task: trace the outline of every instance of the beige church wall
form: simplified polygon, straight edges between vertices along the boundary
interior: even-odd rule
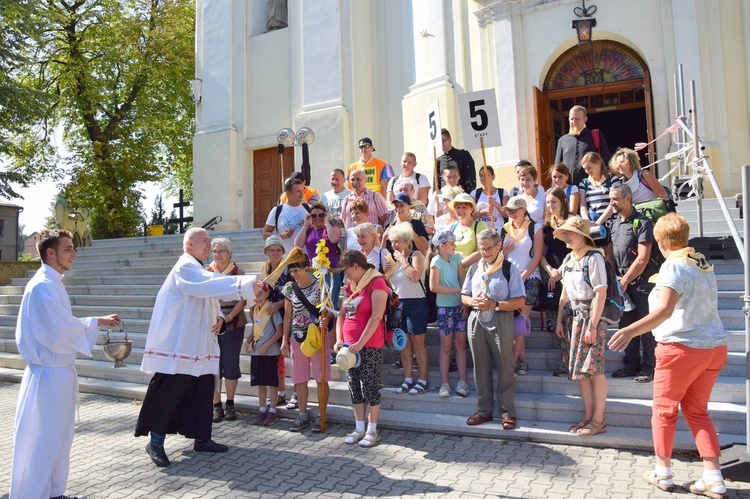
[[[237,130],[224,130],[211,133],[198,133],[194,136],[193,149],[195,167],[193,175],[194,189],[194,226],[200,226],[215,216],[221,215],[223,220],[215,229],[222,230],[233,230],[241,227],[238,217],[238,181],[237,177],[238,169],[232,165],[237,165],[238,137]]]

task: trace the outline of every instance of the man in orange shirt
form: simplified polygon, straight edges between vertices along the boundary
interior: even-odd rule
[[[365,172],[366,176],[366,188],[372,191],[380,194],[385,198],[388,182],[394,175],[392,167],[384,161],[374,157],[372,154],[375,150],[370,137],[365,137],[359,140],[359,148],[361,152],[361,157],[359,161],[348,166],[347,173],[348,178],[354,170],[361,170]],[[353,190],[351,182],[349,182],[348,187]]]

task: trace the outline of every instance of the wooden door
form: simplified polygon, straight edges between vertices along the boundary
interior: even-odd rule
[[[647,156],[649,164],[650,164],[656,161],[655,143],[652,143],[655,137],[653,123],[652,95],[651,88],[650,75],[649,71],[644,71],[644,81],[645,109],[646,119],[647,139],[649,144],[648,149]],[[653,173],[658,177],[658,165],[655,165],[651,171]]]
[[[254,185],[254,227],[263,227],[270,211],[277,203],[279,197],[283,190],[281,175],[281,158],[276,147],[255,150],[253,163]],[[283,156],[284,178],[288,178],[294,170],[294,148],[286,148]]]
[[[536,87],[532,87],[534,104],[535,124],[536,163],[539,174],[539,180],[547,189],[550,184],[546,172],[554,164],[554,141],[552,127],[552,118],[550,104],[548,99],[542,91]]]

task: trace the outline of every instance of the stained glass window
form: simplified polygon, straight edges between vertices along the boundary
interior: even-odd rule
[[[597,41],[585,47],[574,46],[563,54],[553,65],[548,74],[544,87],[546,91],[642,79],[644,75],[644,65],[639,57],[630,49],[619,43],[611,41]]]

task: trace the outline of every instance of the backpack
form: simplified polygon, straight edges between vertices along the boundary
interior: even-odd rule
[[[624,297],[615,273],[609,262],[604,257],[607,283],[607,289],[604,307],[600,319],[609,325],[617,324],[622,316],[624,309]],[[589,270],[589,259],[592,258],[594,253],[600,253],[596,250],[589,250],[583,258],[583,276],[585,283],[593,289],[590,279]],[[563,268],[571,260],[572,252],[565,257],[563,264]]]
[[[481,187],[476,189],[475,188],[475,192],[474,197],[476,202],[479,202],[479,200],[483,192],[483,188]],[[501,188],[498,188],[498,194],[502,202],[505,192],[505,190]]]
[[[386,281],[389,291],[384,317],[385,327],[386,331],[400,327],[403,314],[398,294],[393,289],[389,281],[386,278]]]
[[[275,208],[275,216],[274,214],[275,222],[275,229],[278,234],[278,224],[279,220],[284,204],[278,204]],[[306,210],[309,214],[311,211],[311,209],[309,205],[305,203],[301,203],[301,204]]]
[[[600,130],[598,129],[592,129],[591,132],[592,137],[593,141],[599,155],[600,154],[601,156],[601,143]]]
[[[659,209],[655,220],[645,213],[642,214],[653,221],[654,224],[660,217],[667,213],[676,213],[676,203],[673,198],[671,190],[667,186],[662,186],[665,190],[667,194],[667,198],[648,201],[639,204],[639,206],[649,203],[653,203],[655,207],[663,203],[665,206],[657,208]],[[642,174],[642,170],[638,170],[637,173],[640,184],[644,186],[649,190],[653,192],[653,190],[643,179]],[[657,210],[658,209],[649,207],[649,209]]]
[[[398,177],[392,177],[387,187],[387,191],[394,192],[393,189],[395,186]],[[418,186],[421,177],[421,173],[415,172],[415,179]],[[418,193],[419,186],[415,190],[416,193]]]

